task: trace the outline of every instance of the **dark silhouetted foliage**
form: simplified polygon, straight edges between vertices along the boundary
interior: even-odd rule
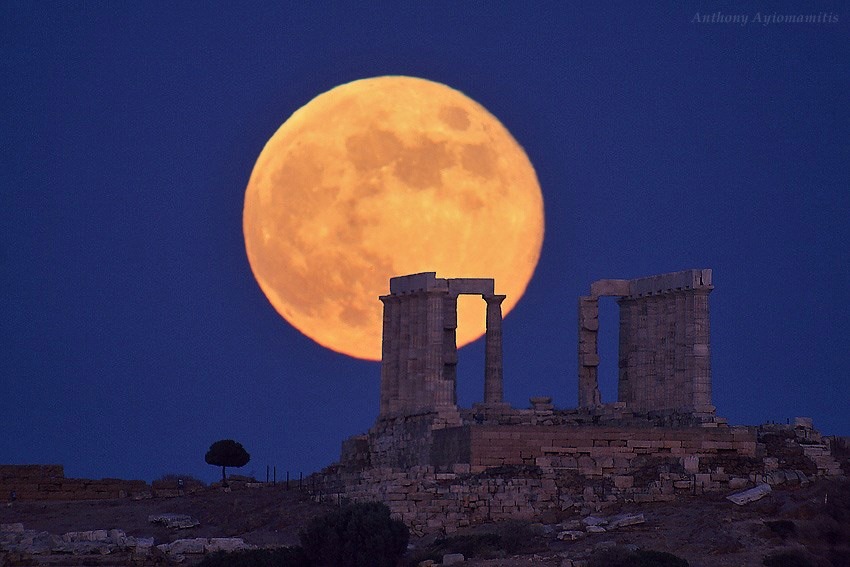
[[[588,567],[689,567],[688,561],[669,553],[650,550],[631,551],[622,547],[612,547],[595,551],[591,556],[588,563]]]
[[[305,567],[309,564],[306,559],[302,548],[297,546],[289,548],[265,549],[251,550],[232,552],[216,552],[206,556],[198,565],[198,567]]]
[[[765,524],[773,533],[784,539],[796,532],[796,526],[794,522],[789,520],[776,520],[774,521],[766,521]]]
[[[775,554],[765,557],[762,564],[768,567],[815,567],[813,563],[807,559],[804,555],[799,552],[793,551],[788,551]]]
[[[222,467],[222,481],[226,483],[225,467],[241,467],[248,463],[250,459],[250,455],[240,443],[229,439],[217,441],[211,445],[205,456],[205,460],[208,464]]]
[[[443,537],[438,538],[425,548],[416,553],[415,556],[409,558],[409,565],[417,565],[421,562],[429,559],[437,562],[441,561],[443,555],[451,553],[461,553],[467,558],[493,558],[500,557],[505,555],[500,536],[494,533],[486,533],[484,534],[474,534]]]
[[[313,567],[394,567],[406,550],[409,537],[408,528],[401,522],[391,518],[389,509],[382,503],[370,502],[346,505],[335,511],[312,520],[300,534],[300,539],[307,563]]]
[[[521,521],[505,521],[489,526],[490,531],[483,533],[456,535],[437,538],[428,546],[418,551],[406,559],[409,565],[417,565],[421,562],[427,560],[440,561],[445,554],[454,553],[461,553],[467,558],[501,558],[509,555],[526,554],[544,550],[548,548],[548,540],[539,525]]]

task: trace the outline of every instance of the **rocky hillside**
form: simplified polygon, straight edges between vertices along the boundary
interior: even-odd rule
[[[649,549],[673,553],[695,567],[733,567],[762,564],[763,558],[783,552],[795,552],[815,566],[850,566],[850,482],[836,479],[805,486],[788,485],[774,489],[761,499],[738,506],[721,495],[698,496],[667,503],[623,504],[600,504],[597,510],[568,510],[561,518],[548,518],[546,523],[510,522],[478,526],[447,535],[434,533],[413,539],[408,560],[413,566],[424,561],[461,560],[468,566],[537,565],[555,567],[586,565],[590,559],[612,549]],[[298,542],[298,532],[310,519],[331,509],[331,504],[314,502],[308,493],[282,487],[235,485],[229,493],[215,486],[190,495],[139,500],[15,502],[0,509],[0,566],[25,565],[165,565],[180,561],[184,564],[196,563],[210,550],[293,545]]]

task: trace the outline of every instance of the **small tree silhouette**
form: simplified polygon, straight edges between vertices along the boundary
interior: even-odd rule
[[[205,456],[205,461],[212,466],[222,466],[222,482],[227,485],[225,470],[227,466],[234,467],[241,467],[248,463],[250,459],[250,455],[241,444],[233,440],[228,439],[217,441],[211,445]]]

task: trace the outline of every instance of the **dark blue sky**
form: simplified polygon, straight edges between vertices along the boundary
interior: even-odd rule
[[[714,268],[715,290],[711,297],[714,404],[733,423],[754,424],[806,414],[824,433],[850,435],[850,42],[847,4],[825,2],[810,10],[793,3],[539,3],[443,2],[307,3],[310,7],[222,2],[62,3],[14,1],[0,4],[0,144],[0,463],[63,463],[68,476],[154,479],[166,473],[189,473],[213,481],[217,471],[202,461],[210,442],[228,437],[240,440],[253,456],[242,472],[264,477],[267,464],[284,471],[313,471],[335,460],[342,439],[368,429],[377,414],[379,365],[330,352],[296,332],[272,308],[253,279],[244,251],[241,223],[244,191],[254,163],[268,138],[293,111],[337,84],[372,76],[400,73],[442,82],[479,101],[503,122],[527,151],[542,185],[547,225],[541,260],[525,297],[504,322],[505,394],[515,407],[527,407],[530,395],[551,395],[559,407],[576,406],[576,302],[596,278],[629,278],[696,267]],[[483,346],[480,341],[460,351],[459,395],[464,406],[482,398]],[[603,399],[616,399],[616,302],[603,301]],[[752,22],[755,15],[833,14],[832,23]],[[748,25],[694,22],[716,12],[750,17]]]

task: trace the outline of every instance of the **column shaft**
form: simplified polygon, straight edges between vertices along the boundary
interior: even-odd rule
[[[501,304],[506,296],[502,295],[495,295],[491,296],[484,296],[487,306],[486,316],[485,369],[484,403],[501,403],[503,399],[503,372],[502,349],[502,323]]]

